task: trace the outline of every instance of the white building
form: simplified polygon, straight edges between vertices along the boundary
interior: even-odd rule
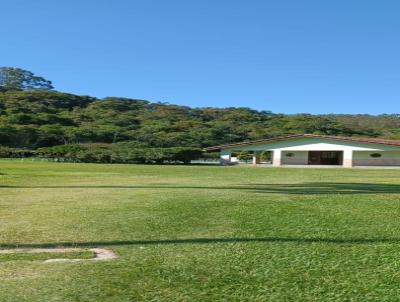
[[[220,151],[221,163],[227,165],[232,164],[237,160],[231,155],[243,151],[248,151],[252,153],[253,159],[253,164],[256,165],[260,163],[260,154],[263,152],[271,152],[271,160],[273,166],[289,165],[334,165],[346,167],[361,166],[400,166],[400,140],[391,140],[371,138],[346,137],[315,135],[306,134],[304,135],[296,135],[253,141],[223,145],[206,148],[206,151]]]

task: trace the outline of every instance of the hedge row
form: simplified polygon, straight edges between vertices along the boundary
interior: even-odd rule
[[[52,147],[42,148],[35,150],[27,150],[13,149],[5,147],[0,147],[0,157],[29,157],[50,158],[59,161],[67,161],[91,163],[181,163],[189,164],[192,160],[210,158],[210,155],[203,153],[201,149],[186,147],[152,148],[141,147],[136,144],[125,143],[115,144],[116,145],[108,144],[76,145],[61,145]]]
[[[36,152],[32,150],[22,149],[20,149],[5,147],[0,146],[0,158],[22,158],[31,157],[36,155]]]

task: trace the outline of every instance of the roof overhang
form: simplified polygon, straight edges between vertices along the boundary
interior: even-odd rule
[[[209,152],[215,151],[219,151],[222,149],[244,146],[252,145],[256,144],[269,143],[285,140],[297,139],[302,138],[315,138],[332,140],[345,141],[350,141],[362,143],[372,144],[376,144],[392,146],[400,146],[400,140],[392,140],[375,138],[357,137],[330,136],[323,135],[305,134],[298,134],[294,135],[291,135],[272,138],[258,140],[248,141],[238,143],[226,144],[208,147],[209,148],[204,148],[204,151]]]

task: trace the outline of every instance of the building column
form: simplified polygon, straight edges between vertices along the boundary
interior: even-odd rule
[[[252,164],[255,165],[260,164],[260,152],[258,151],[254,151],[252,160]]]
[[[346,149],[343,152],[343,167],[345,167],[349,168],[353,167],[353,150],[349,149],[350,150]]]
[[[280,150],[273,150],[273,154],[272,165],[275,166],[281,166],[281,157],[282,151]]]
[[[231,163],[231,152],[227,151],[221,151],[220,154],[220,164],[223,165],[230,165]]]

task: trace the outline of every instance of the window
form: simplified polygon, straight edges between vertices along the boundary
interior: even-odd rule
[[[378,153],[373,153],[369,155],[371,156],[369,157],[378,158],[382,156],[382,154]]]
[[[296,155],[294,153],[288,152],[290,153],[286,153],[285,156],[288,157],[293,157]]]

